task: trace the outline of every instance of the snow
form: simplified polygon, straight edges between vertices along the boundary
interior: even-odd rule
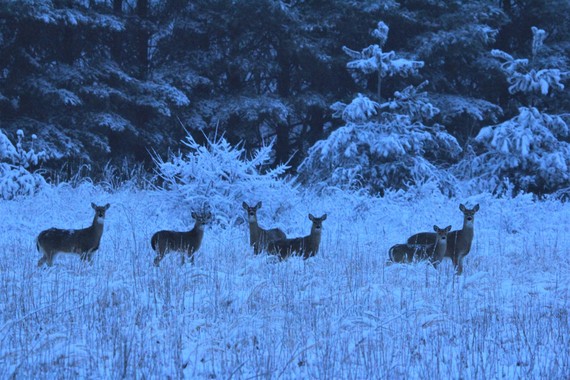
[[[121,190],[111,194],[86,183],[76,189],[66,186],[45,189],[33,197],[0,203],[3,224],[0,228],[0,352],[2,377],[40,377],[48,371],[52,376],[97,377],[135,377],[246,378],[255,376],[293,378],[567,378],[570,373],[570,263],[569,248],[570,205],[554,201],[535,202],[528,196],[500,200],[484,194],[462,199],[450,199],[427,192],[417,199],[408,193],[389,193],[383,198],[373,198],[337,191],[317,196],[305,190],[294,198],[296,206],[275,215],[290,237],[307,234],[311,225],[305,213],[327,213],[319,255],[307,261],[295,258],[280,263],[264,255],[254,256],[248,242],[247,224],[208,227],[194,266],[181,266],[175,254],[168,254],[160,268],[153,267],[150,237],[157,229],[175,227],[192,228],[188,211],[170,204],[164,192]],[[462,219],[458,203],[482,204],[475,221],[475,240],[463,276],[455,276],[448,260],[437,270],[424,263],[385,266],[389,247],[434,224],[460,227]],[[53,268],[38,268],[34,238],[45,228],[84,228],[92,222],[90,202],[111,203],[100,247],[92,265],[82,263],[76,255],[57,256]],[[277,223],[268,208],[260,221],[268,227]]]

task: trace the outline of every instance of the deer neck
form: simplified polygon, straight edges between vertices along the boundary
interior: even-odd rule
[[[321,230],[317,230],[313,228],[312,227],[311,233],[308,238],[310,247],[315,251],[317,251],[319,247],[321,240]]]
[[[447,248],[447,239],[445,240],[438,239],[436,242],[434,250],[434,253],[436,257],[443,258],[446,252]]]
[[[257,219],[251,218],[249,221],[250,239],[250,243],[257,242],[260,234],[260,228],[257,222]]]
[[[474,220],[473,218],[470,222],[466,219],[464,219],[463,230],[459,231],[459,235],[458,240],[465,243],[469,243],[472,241],[474,234]]]
[[[90,228],[94,233],[96,237],[100,239],[101,236],[103,232],[104,224],[104,218],[100,218],[97,214],[94,217],[93,222]]]
[[[196,239],[196,243],[200,244],[204,234],[205,225],[201,224],[196,224],[194,227],[188,234],[194,236]]]

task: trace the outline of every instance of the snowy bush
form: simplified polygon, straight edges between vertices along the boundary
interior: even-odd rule
[[[440,189],[452,192],[453,177],[434,163],[439,160],[446,161],[457,157],[462,150],[456,139],[445,131],[443,127],[437,124],[427,125],[423,123],[433,118],[439,111],[429,100],[423,89],[428,82],[424,82],[418,86],[410,86],[394,94],[394,98],[381,104],[359,93],[349,105],[338,101],[332,105],[333,115],[342,119],[346,124],[331,133],[327,139],[319,141],[309,149],[307,157],[299,167],[300,179],[306,183],[357,189],[365,189],[375,193],[382,193],[386,188],[405,189],[413,185],[429,181],[438,183]],[[408,75],[423,66],[423,62],[409,61],[395,57],[395,52],[383,53],[378,45],[373,45],[359,53],[344,48],[354,60],[346,66],[350,69],[358,70],[366,74],[381,70],[379,75]],[[372,34],[384,44],[388,30],[386,24],[378,23],[379,27]],[[377,60],[372,58],[377,53]]]
[[[262,199],[266,209],[279,211],[290,208],[297,192],[291,181],[281,178],[289,166],[282,164],[273,169],[268,169],[268,165],[272,160],[273,143],[258,149],[251,158],[247,157],[246,152],[242,145],[233,146],[223,136],[207,140],[205,145],[201,145],[188,133],[183,143],[189,151],[183,153],[171,154],[167,161],[155,156],[158,174],[163,181],[161,188],[170,194],[168,198],[174,208],[180,209],[181,205],[190,213],[191,209],[209,209],[222,224],[231,224],[244,213],[241,207],[243,201],[252,203]]]
[[[541,112],[537,107],[519,107],[518,115],[499,124],[482,128],[475,140],[483,149],[482,154],[469,156],[459,167],[459,171],[469,180],[471,185],[481,190],[491,190],[503,187],[513,186],[515,191],[529,191],[537,193],[549,193],[570,185],[570,177],[568,169],[570,165],[570,145],[567,141],[569,134],[569,127],[562,117]],[[562,90],[565,86],[560,82],[563,76],[560,70],[529,67],[529,62],[535,62],[547,33],[533,26],[532,59],[516,59],[504,52],[497,50],[492,51],[493,56],[503,61],[501,67],[510,83],[509,92],[514,93],[519,92],[528,93],[531,104],[535,93],[546,95],[555,90]]]
[[[33,144],[36,136],[32,134],[32,141],[28,150],[24,149],[24,134],[22,130],[18,130],[17,135],[18,141],[15,147],[4,133],[0,130],[0,197],[3,199],[11,199],[17,196],[33,194],[46,184],[45,180],[39,173],[30,171],[31,167],[38,165],[44,156],[44,152],[35,152]]]

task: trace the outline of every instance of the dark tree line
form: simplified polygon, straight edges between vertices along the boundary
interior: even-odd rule
[[[246,149],[253,149],[276,137],[275,165],[292,157],[293,171],[311,146],[339,127],[329,107],[335,102],[348,100],[364,87],[373,94],[379,83],[374,75],[362,83],[355,83],[346,67],[347,59],[342,46],[364,46],[377,22],[382,19],[392,29],[387,49],[405,52],[409,57],[426,62],[420,78],[406,78],[407,83],[418,84],[426,80],[431,100],[441,111],[437,120],[464,145],[484,126],[511,117],[521,100],[508,93],[505,78],[488,57],[492,47],[523,55],[528,52],[531,26],[547,29],[553,64],[567,72],[570,49],[570,6],[566,0],[457,0],[453,1],[413,0],[362,1],[352,0],[249,0],[239,1],[217,0],[26,0],[0,0],[0,127],[13,141],[18,129],[38,136],[36,144],[47,153],[44,167],[57,170],[66,164],[72,172],[83,163],[91,164],[95,173],[107,163],[142,162],[151,167],[150,149],[160,154],[176,149],[187,128],[199,142],[202,134],[223,133],[230,142],[244,141]],[[548,100],[547,110],[559,114],[569,109],[570,97],[566,91]],[[404,87],[397,77],[384,79],[382,87],[387,95]]]

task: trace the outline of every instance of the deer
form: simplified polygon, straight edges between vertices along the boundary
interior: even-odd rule
[[[311,214],[308,214],[308,218],[312,221],[312,225],[310,235],[291,239],[283,239],[269,242],[267,250],[270,254],[275,254],[279,256],[281,261],[292,255],[302,256],[304,260],[309,258],[315,256],[319,249],[321,238],[323,221],[327,219],[327,213],[320,217],[316,217]]]
[[[417,260],[423,260],[428,259],[436,269],[443,259],[445,255],[448,244],[448,234],[451,229],[451,225],[442,229],[435,225],[433,227],[436,240],[431,244],[424,245],[420,244],[397,244],[391,247],[389,251],[389,254],[391,262],[402,263],[408,263]]]
[[[158,231],[151,237],[151,246],[157,255],[154,260],[154,266],[158,267],[161,261],[168,252],[173,251],[182,253],[182,257],[181,264],[185,265],[185,257],[188,256],[192,265],[194,264],[194,255],[200,248],[203,238],[205,225],[211,220],[212,216],[210,212],[206,213],[200,213],[192,212],[191,215],[195,222],[194,226],[191,231],[184,232],[165,230]]]
[[[79,255],[82,261],[88,261],[92,264],[92,259],[94,252],[98,250],[103,231],[105,215],[111,204],[107,204],[101,207],[91,202],[91,207],[95,210],[95,215],[91,226],[83,229],[65,229],[51,228],[40,232],[36,240],[36,248],[42,255],[37,265],[41,267],[45,262],[50,268],[53,264],[53,260],[58,253],[69,253]]]
[[[463,261],[470,251],[474,235],[474,216],[479,210],[479,204],[476,204],[472,209],[468,209],[464,204],[460,204],[459,208],[464,216],[463,226],[461,230],[457,230],[451,231],[448,235],[448,242],[445,257],[449,257],[452,261],[457,274],[461,275],[463,271]],[[420,244],[424,245],[433,243],[435,236],[435,234],[427,232],[424,232],[413,235],[406,241],[411,244]]]
[[[262,250],[266,249],[270,241],[286,239],[286,234],[281,230],[277,228],[269,229],[263,229],[258,225],[257,214],[257,210],[262,207],[262,202],[260,200],[254,207],[250,206],[244,201],[241,206],[247,211],[249,225],[250,239],[250,245],[253,246],[255,255],[259,254]]]

